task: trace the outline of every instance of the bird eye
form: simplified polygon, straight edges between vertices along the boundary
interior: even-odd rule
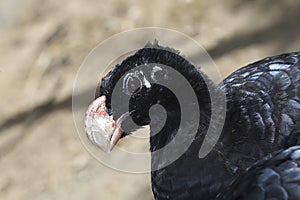
[[[127,84],[126,85],[128,92],[133,93],[139,90],[140,88],[141,90],[142,84],[141,80],[137,77],[133,76],[134,77],[129,77],[127,81],[126,82]]]

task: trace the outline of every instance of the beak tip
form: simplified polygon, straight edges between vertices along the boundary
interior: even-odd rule
[[[114,121],[112,116],[107,113],[106,104],[106,96],[101,96],[94,100],[88,108],[85,118],[85,131],[87,135],[89,140],[103,151],[106,153],[110,153],[117,143],[121,137],[123,132],[120,127],[122,122],[130,113],[123,114],[117,121]]]

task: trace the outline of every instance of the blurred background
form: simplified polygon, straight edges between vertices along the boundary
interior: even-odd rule
[[[175,29],[192,37],[208,51],[218,66],[224,78],[235,70],[249,63],[271,55],[300,50],[300,0],[282,0],[276,1],[268,0],[254,1],[250,0],[206,1],[187,0],[159,1],[123,1],[113,0],[109,1],[83,0],[62,1],[56,0],[0,0],[0,92],[0,199],[7,200],[24,199],[28,200],[65,199],[81,200],[112,199],[153,199],[151,190],[149,174],[127,174],[105,167],[90,156],[81,144],[76,132],[71,109],[72,89],[76,73],[84,58],[98,43],[119,32],[137,27],[154,26]]]

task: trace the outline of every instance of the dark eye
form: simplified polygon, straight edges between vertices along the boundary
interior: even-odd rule
[[[127,83],[126,87],[127,87],[128,92],[133,93],[140,89],[142,87],[142,83],[140,79],[138,77],[134,77],[133,75],[133,77],[129,77],[126,83]]]

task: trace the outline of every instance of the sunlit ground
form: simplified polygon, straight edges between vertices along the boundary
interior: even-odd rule
[[[156,26],[174,29],[191,36],[208,51],[219,68],[223,77],[246,64],[270,55],[299,50],[300,42],[300,4],[298,0],[276,1],[266,0],[258,2],[242,0],[221,1],[217,0],[207,1],[180,0],[174,1],[116,1],[76,0],[63,2],[58,0],[41,1],[37,0],[0,0],[0,89],[1,93],[0,104],[0,199],[10,200],[31,199],[69,199],[78,200],[87,199],[91,200],[102,199],[153,199],[151,191],[149,174],[127,174],[113,170],[99,163],[88,154],[79,141],[72,116],[71,107],[71,97],[74,78],[81,63],[90,50],[100,42],[114,34],[135,27]],[[146,149],[143,142],[136,144]]]

